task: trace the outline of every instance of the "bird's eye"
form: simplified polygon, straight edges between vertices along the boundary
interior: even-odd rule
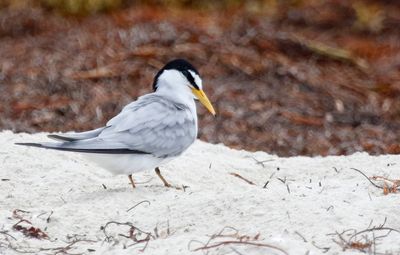
[[[187,70],[183,70],[182,72],[185,77],[189,80],[189,75],[190,75],[188,71]]]

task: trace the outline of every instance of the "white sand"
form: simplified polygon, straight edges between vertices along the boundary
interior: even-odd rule
[[[138,183],[136,191],[132,189],[126,176],[114,176],[85,160],[77,154],[17,146],[13,142],[47,141],[45,134],[15,134],[7,131],[0,134],[0,254],[19,254],[15,250],[37,254],[55,254],[63,247],[67,247],[64,251],[75,254],[210,254],[285,254],[281,251],[253,244],[264,244],[276,246],[290,254],[360,254],[357,249],[345,249],[332,240],[340,241],[333,233],[351,229],[358,231],[380,225],[386,221],[384,226],[400,230],[400,194],[383,194],[382,190],[371,185],[365,177],[350,168],[358,168],[368,176],[379,175],[400,180],[400,156],[390,155],[374,157],[364,153],[358,153],[351,156],[316,158],[303,157],[281,158],[261,152],[252,153],[230,149],[221,145],[213,145],[198,141],[181,157],[161,168],[167,180],[174,184],[191,186],[184,191],[164,187],[153,171],[139,173],[134,176]],[[42,229],[50,238],[41,240],[25,236],[12,227],[19,220],[12,216],[15,209],[29,211],[18,214],[31,222],[33,226]],[[368,251],[379,253],[400,254],[400,233],[392,232],[387,236],[378,238]],[[138,251],[145,247],[145,242],[134,245],[135,241],[120,234],[129,235],[129,226],[110,224],[106,230],[110,238],[106,239],[101,227],[110,221],[127,222],[152,235],[143,253]],[[206,244],[212,234],[220,232],[224,227],[231,227],[237,230],[227,229],[223,233],[232,235],[210,241],[210,245],[226,241],[236,241],[242,240],[252,244],[229,244],[203,250],[193,251]],[[369,240],[387,234],[382,229],[367,233]],[[232,171],[257,184],[251,185],[237,177],[230,175]],[[364,234],[360,234],[349,241],[365,243]],[[68,247],[68,242],[76,239],[89,240],[94,242],[79,242]],[[142,203],[127,213],[128,208],[147,199],[150,203]],[[252,159],[267,160],[263,166]],[[349,231],[342,236],[347,240],[353,232]],[[21,225],[29,228],[28,222]],[[267,188],[262,188],[268,180]],[[143,234],[136,238],[147,237]],[[53,212],[48,222],[47,217]]]

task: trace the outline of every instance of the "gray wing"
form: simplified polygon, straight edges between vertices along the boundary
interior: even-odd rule
[[[184,105],[175,103],[163,97],[153,94],[149,94],[126,106],[121,113],[112,119],[107,124],[107,128],[97,137],[100,139],[122,143],[126,145],[128,149],[136,150],[150,153],[158,157],[178,156],[185,150],[195,141],[197,134],[197,118],[196,113],[192,113],[188,107]]]
[[[120,154],[124,153],[147,154],[152,154],[158,157],[166,157],[179,155],[191,145],[195,140],[197,135],[197,116],[191,112],[185,105],[177,104],[163,97],[153,94],[149,94],[128,105],[116,116],[108,122],[106,127],[83,133],[79,133],[74,136],[64,134],[51,137],[67,141],[60,143],[42,143],[38,144],[28,143],[21,144],[26,145],[59,150],[92,153],[113,153]]]

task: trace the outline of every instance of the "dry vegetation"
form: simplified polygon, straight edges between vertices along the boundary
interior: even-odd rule
[[[0,110],[0,128],[26,132],[83,130],[100,126],[137,96],[150,92],[153,75],[164,63],[173,58],[182,57],[189,59],[200,69],[206,89],[219,114],[215,120],[201,108],[200,138],[212,142],[222,142],[233,147],[264,151],[285,155],[349,154],[355,151],[364,150],[374,154],[400,152],[398,131],[400,126],[400,4],[396,1],[271,1],[246,1],[226,1],[227,9],[220,6],[196,5],[197,1],[168,1],[171,6],[154,0],[152,5],[122,1],[108,12],[82,16],[72,16],[69,11],[55,1],[36,1],[27,6],[21,1],[4,1],[0,13]],[[83,13],[109,9],[105,6],[92,10],[85,6]]]

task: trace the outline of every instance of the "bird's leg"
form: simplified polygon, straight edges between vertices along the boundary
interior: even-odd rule
[[[162,181],[163,182],[165,187],[172,187],[165,179],[161,174],[160,170],[157,166],[155,169],[155,171],[158,176]]]
[[[137,188],[136,187],[134,181],[132,177],[132,175],[128,175],[128,177],[132,185],[133,189]]]

